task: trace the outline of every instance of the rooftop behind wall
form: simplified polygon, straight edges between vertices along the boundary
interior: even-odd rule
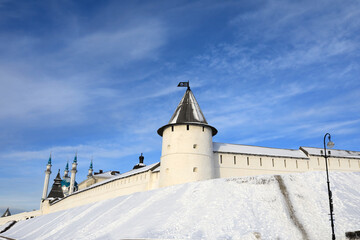
[[[236,144],[220,143],[214,142],[213,145],[213,151],[216,152],[231,153],[235,153],[253,155],[267,156],[282,157],[294,158],[309,159],[306,154],[302,151],[297,149],[296,150],[290,149],[283,149],[273,148],[263,147],[244,145]]]

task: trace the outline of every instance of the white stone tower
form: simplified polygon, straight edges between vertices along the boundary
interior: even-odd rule
[[[50,155],[46,169],[45,174],[44,187],[43,189],[42,200],[46,199],[47,197],[48,188],[49,182],[51,171],[51,153]]]
[[[77,154],[76,152],[74,159],[74,160],[72,164],[71,175],[70,184],[69,195],[73,193],[74,191],[75,183],[75,179],[77,171]]]
[[[162,142],[161,168],[160,175],[160,187],[190,182],[210,179],[214,178],[213,148],[212,137],[218,133],[216,129],[208,124],[188,84],[185,83],[188,88],[168,124],[157,130],[158,134],[163,137]],[[178,86],[185,86],[180,84]]]

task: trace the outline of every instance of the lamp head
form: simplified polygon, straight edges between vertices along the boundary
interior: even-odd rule
[[[327,144],[328,149],[329,148],[333,148],[334,146],[334,142],[333,142],[330,140]]]

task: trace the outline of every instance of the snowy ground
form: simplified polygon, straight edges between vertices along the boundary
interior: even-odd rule
[[[17,239],[131,239],[137,238],[164,239],[313,239],[330,239],[331,232],[328,214],[329,212],[325,172],[309,172],[311,173],[276,176],[263,176],[213,180],[179,185],[125,196],[34,218],[26,221],[20,221],[9,230],[1,235]],[[360,230],[360,173],[342,173],[330,172],[330,178],[334,199],[335,225],[337,239],[345,239],[345,232],[350,231]],[[0,226],[1,231],[4,226]]]

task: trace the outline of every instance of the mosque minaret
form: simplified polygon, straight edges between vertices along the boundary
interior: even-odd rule
[[[48,188],[49,182],[51,171],[51,153],[50,155],[47,166],[46,165],[45,177],[43,191],[42,196],[42,200],[46,199],[47,197]]]
[[[74,159],[74,160],[72,164],[71,174],[70,185],[69,194],[72,194],[74,192],[75,182],[76,175],[77,171],[77,154],[76,152]]]

